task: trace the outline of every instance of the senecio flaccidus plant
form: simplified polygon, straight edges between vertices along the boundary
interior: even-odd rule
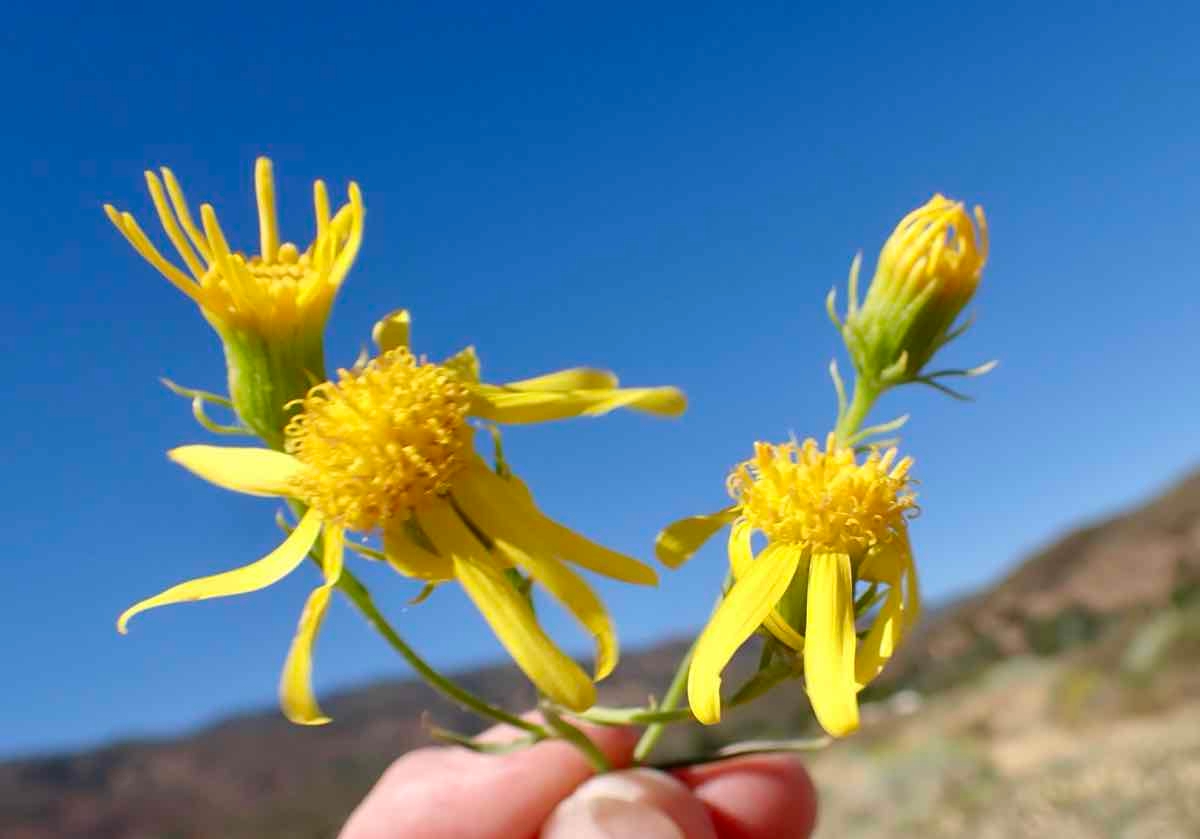
[[[675,387],[625,388],[606,370],[576,368],[501,384],[486,383],[473,347],[437,363],[413,353],[410,316],[402,309],[382,319],[371,334],[377,349],[331,377],[325,371],[324,329],[337,294],[361,246],[365,213],[359,186],[350,183],[348,203],[334,214],[323,182],[313,185],[316,233],[306,251],[279,239],[271,163],[260,157],[255,168],[260,253],[249,256],[230,248],[210,205],[202,205],[198,226],[171,170],[145,176],[164,233],[188,271],[167,260],[129,213],[104,205],[108,216],[139,254],[196,304],[224,344],[229,396],[167,384],[191,399],[196,420],[210,433],[258,436],[264,446],[186,445],[170,450],[170,459],[202,478],[238,493],[282,498],[291,514],[276,517],[285,534],[279,547],[249,565],[176,585],[131,606],[117,620],[121,633],[136,614],[164,605],[248,593],[270,586],[312,559],[322,577],[305,602],[280,680],[280,705],[290,721],[309,725],[329,722],[311,686],[315,643],[334,591],[342,591],[402,658],[435,689],[485,718],[518,728],[517,740],[499,745],[433,727],[434,737],[481,751],[508,750],[556,737],[577,746],[600,772],[609,768],[602,753],[575,722],[648,726],[635,756],[644,764],[666,724],[720,719],[722,669],[739,646],[755,633],[765,638],[763,662],[756,676],[728,701],[739,705],[793,678],[803,678],[818,720],[830,734],[845,734],[857,725],[857,692],[879,672],[918,615],[919,597],[907,523],[916,508],[909,475],[913,460],[868,440],[903,423],[860,427],[876,398],[890,387],[982,370],[925,373],[925,364],[957,333],[951,326],[975,290],[986,256],[986,229],[978,209],[978,237],[963,209],[939,196],[904,220],[883,250],[875,279],[859,307],[851,271],[851,308],[838,324],[858,374],[851,404],[834,364],[839,416],[823,447],[813,440],[755,444],[753,457],[733,470],[727,482],[734,504],[716,513],[679,521],[659,535],[655,553],[664,564],[677,567],[723,526],[730,525],[730,578],[720,604],[662,700],[631,709],[596,706],[596,686],[618,663],[618,640],[611,616],[577,568],[636,585],[656,585],[655,569],[593,541],[545,515],[503,454],[499,427],[605,414],[623,408],[672,418],[683,413],[687,400]],[[423,585],[413,604],[423,603],[444,583],[460,585],[541,696],[539,720],[496,706],[443,675],[402,639],[347,564],[347,555],[380,562]],[[595,661],[590,676],[541,628],[531,595],[535,584],[564,606],[595,639]],[[205,411],[213,403],[233,411],[234,424],[217,424]],[[491,435],[490,460],[475,445],[480,430]],[[798,745],[746,744],[733,751],[774,750]],[[686,688],[691,708],[676,708]]]
[[[822,445],[814,438],[777,444],[756,442],[753,457],[733,468],[726,482],[733,504],[710,514],[690,517],[671,524],[657,538],[656,553],[665,566],[678,567],[726,525],[730,528],[727,553],[731,567],[723,596],[664,698],[670,708],[686,693],[694,718],[705,725],[721,719],[722,671],[737,650],[755,634],[765,641],[756,674],[731,697],[730,704],[743,704],[784,683],[801,678],[816,719],[830,736],[844,736],[859,727],[858,693],[879,674],[920,615],[920,594],[907,522],[917,511],[911,478],[913,458],[899,455],[898,441],[878,438],[902,428],[908,416],[864,429],[864,421],[882,392],[908,383],[927,383],[960,397],[938,380],[947,376],[978,376],[994,367],[994,362],[967,370],[925,371],[934,356],[969,325],[953,326],[978,287],[989,246],[982,208],[969,215],[962,204],[938,195],[903,219],[882,249],[874,278],[861,307],[857,301],[858,256],[850,271],[850,309],[844,321],[836,315],[834,291],[827,297],[828,310],[846,345],[856,372],[854,396],[849,400],[835,360],[830,367],[837,398],[836,422]],[[662,729],[652,725],[637,751],[644,760]]]

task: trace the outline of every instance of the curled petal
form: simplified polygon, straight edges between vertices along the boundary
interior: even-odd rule
[[[282,710],[286,717],[295,724],[320,725],[331,721],[321,711],[312,688],[312,651],[333,590],[341,576],[344,552],[344,531],[339,527],[326,527],[322,550],[322,565],[325,581],[309,595],[303,611],[283,669],[279,691]]]
[[[855,678],[859,691],[871,682],[881,671],[890,659],[900,639],[903,630],[902,617],[902,599],[899,587],[892,587],[871,628],[858,650],[855,659]]]
[[[504,387],[516,390],[543,391],[606,390],[617,388],[619,383],[617,377],[609,371],[589,368],[573,368],[528,379],[506,383]]]
[[[195,601],[247,593],[271,586],[299,566],[319,535],[322,523],[319,514],[310,510],[282,544],[266,556],[254,563],[228,572],[196,579],[175,586],[155,596],[139,602],[121,614],[117,623],[118,632],[125,634],[129,620],[134,616],[149,609],[176,603]]]
[[[628,408],[665,416],[679,416],[686,408],[686,399],[681,391],[671,387],[558,391],[541,391],[519,390],[491,385],[478,385],[473,390],[471,413],[476,417],[502,423],[518,424],[543,422],[579,416],[599,416],[620,408]]]
[[[602,603],[585,581],[564,564],[553,557],[552,552],[536,539],[536,528],[531,530],[519,504],[495,492],[487,492],[484,484],[468,479],[460,482],[453,494],[471,521],[492,539],[496,550],[517,567],[522,568],[574,615],[595,640],[595,679],[604,679],[615,667],[618,656],[618,642],[611,619]]]
[[[382,354],[399,347],[410,347],[411,317],[408,310],[401,309],[387,315],[376,323],[372,331],[372,338]]]
[[[728,545],[729,556],[734,579],[739,579],[747,573],[753,562],[752,541],[753,527],[745,519],[739,519],[732,525]],[[796,652],[802,652],[804,644],[804,639],[783,616],[776,606],[763,620],[763,626],[778,640]]]
[[[705,725],[719,722],[721,673],[736,651],[758,628],[788,587],[799,563],[802,551],[791,545],[772,545],[764,549],[726,595],[697,641],[689,673],[688,687],[689,703],[697,719]]]
[[[525,484],[516,475],[503,478],[491,471],[482,460],[476,459],[471,468],[471,477],[487,486],[488,492],[496,497],[501,497],[519,509],[522,520],[538,541],[550,548],[557,557],[609,578],[640,585],[657,585],[658,579],[654,569],[630,557],[607,548],[544,515],[536,506]]]
[[[554,645],[538,624],[531,606],[504,574],[499,564],[469,530],[450,505],[445,503],[432,505],[420,512],[420,523],[440,553],[451,558],[457,579],[516,663],[540,691],[552,700],[574,711],[584,711],[595,702],[595,686],[581,668]]]
[[[224,488],[246,494],[265,496],[283,496],[289,494],[291,480],[303,467],[297,459],[285,453],[259,447],[228,447],[205,445],[188,445],[168,451],[169,458],[200,477]]]
[[[700,549],[721,527],[733,521],[736,516],[736,507],[729,507],[714,513],[694,516],[676,521],[659,533],[655,546],[656,555],[660,562],[671,568],[678,568]]]
[[[385,559],[392,568],[405,576],[436,583],[452,579],[454,575],[453,565],[448,557],[437,554],[418,543],[408,529],[416,524],[400,521],[388,522],[383,531],[383,551]]]

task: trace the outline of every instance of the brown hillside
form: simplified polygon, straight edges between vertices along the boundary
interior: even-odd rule
[[[1166,602],[1200,583],[1200,472],[1194,473],[1137,509],[1072,532],[1023,562],[997,584],[941,610],[900,653],[887,674],[892,682],[913,682],[927,687],[940,685],[976,665],[1027,652],[1050,653],[1094,637],[1107,622],[1117,615]]]

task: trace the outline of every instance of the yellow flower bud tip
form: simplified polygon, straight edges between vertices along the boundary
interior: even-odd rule
[[[876,271],[861,307],[857,301],[857,261],[851,273],[849,307],[843,324],[831,307],[831,316],[841,332],[859,373],[875,385],[884,387],[918,378],[933,355],[961,331],[953,329],[954,323],[975,292],[988,257],[989,243],[986,216],[980,206],[969,213],[964,203],[950,200],[939,194],[903,218],[880,251]]]
[[[937,193],[930,201],[905,216],[885,244],[879,258],[876,281],[868,295],[877,289],[882,292],[890,285],[896,285],[914,295],[928,286],[934,286],[935,293],[966,298],[973,294],[988,256],[988,232],[983,207],[976,206],[973,211],[974,221],[962,202],[952,201]]]
[[[147,171],[144,177],[163,230],[186,268],[181,269],[162,255],[130,215],[105,204],[105,214],[136,250],[171,283],[199,305],[206,317],[220,329],[245,329],[272,339],[321,328],[335,296],[361,245],[365,211],[357,184],[349,184],[349,202],[332,217],[325,185],[319,180],[313,185],[317,236],[303,252],[295,243],[281,241],[278,227],[275,187],[271,162],[262,156],[255,163],[255,191],[259,222],[259,255],[249,255],[230,249],[210,204],[201,205],[201,225],[197,225],[174,174],[164,166],[160,175]]]

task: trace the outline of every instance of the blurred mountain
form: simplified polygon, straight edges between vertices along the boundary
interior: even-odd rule
[[[930,613],[883,678],[865,697],[863,732],[810,758],[822,796],[822,836],[903,836],[1169,836],[1200,835],[1200,631],[1200,477],[1198,472],[1138,509],[1075,531],[1026,560],[997,585]],[[336,722],[320,729],[291,726],[274,710],[234,718],[176,740],[120,743],[88,752],[22,759],[0,764],[0,836],[10,839],[85,837],[92,839],[189,839],[193,837],[330,837],[390,762],[406,750],[429,743],[428,722],[468,733],[479,727],[474,718],[440,699],[419,681],[382,682],[333,697],[325,704]],[[663,757],[695,753],[727,740],[799,734],[812,728],[800,689],[784,686],[714,730],[680,726],[668,739]],[[627,655],[604,687],[603,702],[616,705],[640,703],[664,687],[686,644],[679,640]],[[509,667],[494,667],[461,674],[464,685],[510,709],[529,707],[535,698],[522,677]],[[745,677],[753,667],[753,650],[736,662],[729,684]]]
[[[1190,597],[1200,586],[1200,471],[1193,473],[1141,507],[1073,531],[1027,559],[995,585],[939,609],[924,622],[913,641],[904,645],[887,671],[885,685],[914,687],[926,690],[939,690],[998,660],[1028,653],[1048,656],[1097,639],[1118,619]]]

